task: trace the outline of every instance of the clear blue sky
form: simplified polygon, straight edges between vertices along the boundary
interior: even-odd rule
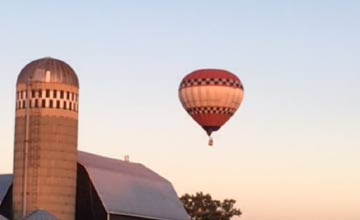
[[[360,220],[358,208],[360,201],[360,101],[360,1],[269,1],[78,1],[9,1],[0,3],[0,106],[0,173],[11,172],[13,147],[15,90],[16,78],[22,67],[32,60],[46,56],[51,56],[64,60],[74,68],[81,80],[79,149],[107,156],[121,158],[129,153],[131,161],[141,162],[172,181],[179,194],[202,191],[211,193],[215,198],[234,198],[243,212],[242,220],[321,220]],[[177,88],[183,76],[196,69],[209,67],[226,69],[238,75],[245,87],[245,96],[242,106],[232,119],[215,136],[215,148],[207,148],[207,136],[192,120],[183,109],[177,98]]]

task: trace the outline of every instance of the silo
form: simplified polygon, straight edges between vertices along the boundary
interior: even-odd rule
[[[16,92],[16,109],[14,155],[13,212],[15,220],[20,219],[24,216],[38,209],[45,210],[53,214],[61,220],[75,220],[76,177],[78,121],[79,82],[76,74],[72,68],[63,61],[48,57],[30,62],[22,69],[17,79]]]

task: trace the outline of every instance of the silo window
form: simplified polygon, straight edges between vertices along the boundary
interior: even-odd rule
[[[63,108],[66,109],[67,109],[67,102],[65,100],[63,103]]]
[[[72,110],[72,103],[70,101],[69,106],[69,110]]]
[[[67,98],[69,101],[70,97],[70,92],[67,92]]]
[[[56,103],[56,108],[58,108],[59,110],[60,106],[60,101],[58,99]]]
[[[71,100],[74,101],[74,93],[71,93]]]
[[[57,98],[57,90],[54,90],[53,93],[53,98]]]
[[[64,91],[60,91],[60,98],[63,99],[64,97]]]
[[[51,71],[50,70],[46,70],[45,80],[46,82],[50,82],[51,78]]]
[[[35,99],[35,108],[38,108],[38,99]]]
[[[42,100],[42,108],[46,108],[46,100]]]
[[[50,96],[50,90],[46,90],[46,97],[49,98]]]
[[[49,103],[49,107],[52,108],[53,108],[53,100],[50,100]]]
[[[38,93],[39,98],[42,98],[42,90],[39,90]]]
[[[31,92],[32,96],[31,94],[32,98],[35,98],[36,94],[36,92],[37,91],[33,90]]]

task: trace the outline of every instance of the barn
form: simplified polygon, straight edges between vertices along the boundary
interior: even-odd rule
[[[145,220],[149,219],[156,220],[186,220],[190,219],[178,198],[178,196],[171,183],[163,177],[141,164],[128,161],[109,158],[79,151],[78,153],[77,172],[76,207],[76,220]],[[12,219],[12,174],[4,174],[0,176],[0,215],[0,219]],[[55,216],[45,210],[37,210],[37,212],[25,219],[51,219]]]

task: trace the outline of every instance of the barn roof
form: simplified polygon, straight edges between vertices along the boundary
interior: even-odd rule
[[[170,182],[141,164],[103,157],[83,152],[79,152],[78,157],[78,161],[86,170],[105,208],[109,213],[114,214],[133,216],[156,219],[173,220],[187,220],[189,218],[172,185]]]
[[[9,189],[12,183],[12,174],[0,174],[0,204],[1,204]]]
[[[0,220],[9,220],[7,218],[1,215],[0,216]]]
[[[23,220],[58,220],[58,218],[46,211],[42,210],[37,210],[33,212],[24,217]]]

